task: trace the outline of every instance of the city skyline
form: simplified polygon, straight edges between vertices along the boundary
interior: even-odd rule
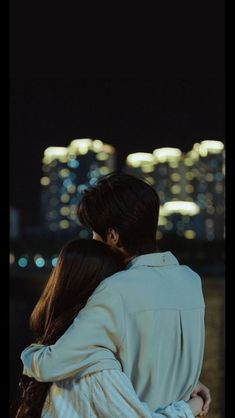
[[[124,164],[126,155],[135,152],[150,152],[157,147],[176,147],[188,152],[197,140],[205,140],[210,139],[221,140],[225,137],[224,126],[224,78],[217,78],[194,79],[190,78],[156,78],[152,77],[142,78],[87,78],[73,79],[25,79],[11,81],[10,108],[10,197],[12,206],[20,210],[21,226],[34,226],[39,224],[40,183],[38,181],[41,175],[41,159],[44,149],[53,145],[62,146],[74,138],[99,138],[115,147],[118,151],[117,158],[117,165],[120,170]]]

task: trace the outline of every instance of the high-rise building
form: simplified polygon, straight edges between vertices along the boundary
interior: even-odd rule
[[[186,175],[188,178],[188,187],[190,191],[192,199],[197,203],[200,208],[200,213],[204,221],[200,223],[200,229],[201,237],[207,240],[224,239],[224,227],[225,189],[224,191],[225,183],[225,159],[224,144],[220,141],[205,140],[200,143],[194,144],[193,150],[187,154],[184,160],[187,170]]]
[[[108,174],[116,169],[116,153],[114,147],[104,143],[100,140],[96,139],[94,140],[86,138],[84,139],[76,139],[72,141],[68,147],[49,147],[44,152],[41,183],[42,187],[41,202],[42,223],[47,230],[54,231],[70,229],[77,227],[78,223],[76,212],[79,201],[83,192],[88,186],[96,183],[99,176]]]
[[[158,193],[160,200],[160,208],[158,237],[161,238],[162,234],[168,232],[172,232],[189,239],[193,238],[211,240],[224,238],[224,176],[225,172],[224,167],[224,146],[222,142],[218,141],[203,141],[194,145],[192,150],[184,154],[177,148],[159,148],[154,150],[153,153],[137,153],[128,155],[126,162],[126,171],[142,177],[154,187]]]

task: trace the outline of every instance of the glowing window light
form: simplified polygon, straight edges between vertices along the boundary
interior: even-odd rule
[[[61,161],[62,162],[66,162],[67,160],[67,155],[68,151],[66,147],[48,147],[44,152],[44,154],[43,163],[47,165],[51,163],[52,161],[57,160]]]
[[[194,177],[193,173],[191,172],[186,172],[185,176],[187,180],[192,180]]]
[[[46,186],[50,184],[50,180],[49,177],[44,176],[44,178],[43,176],[40,180],[41,185]]]
[[[143,165],[141,168],[141,170],[145,173],[152,173],[155,169],[155,167],[154,166],[149,164],[150,165]]]
[[[187,230],[185,231],[184,232],[184,237],[187,239],[193,239],[197,236],[196,235],[195,231],[191,230]]]
[[[55,267],[58,259],[58,257],[56,256],[52,258],[51,261],[52,266]]]
[[[69,228],[70,224],[71,223],[67,220],[63,220],[59,222],[59,226],[61,229],[65,229]]]
[[[189,167],[194,165],[194,160],[192,158],[188,157],[184,159],[184,164]]]
[[[60,209],[60,214],[64,216],[70,215],[69,214],[70,212],[70,208],[67,206],[65,206]]]
[[[67,188],[68,187],[72,185],[73,184],[71,180],[72,179],[67,179],[63,181],[63,186]]]
[[[28,263],[28,259],[25,257],[20,257],[18,261],[18,265],[22,268],[23,268],[27,267]]]
[[[157,162],[162,162],[178,160],[181,158],[182,153],[180,149],[176,148],[167,147],[163,147],[163,148],[154,149],[153,154]]]
[[[194,187],[193,186],[189,184],[190,185],[186,185],[185,189],[187,193],[193,193],[194,189]]]
[[[115,152],[115,148],[112,146],[108,144],[103,144],[102,151],[104,151],[106,153],[110,154],[114,154]]]
[[[195,161],[198,161],[199,157],[199,151],[200,147],[197,151],[194,149],[193,149],[186,154],[187,157]]]
[[[81,139],[76,139],[72,141],[71,142],[69,146],[69,151],[75,152],[79,154],[83,155],[87,154],[89,150],[92,145],[92,140],[89,138],[85,138]]]
[[[106,175],[110,173],[110,169],[108,167],[104,166],[103,166],[101,167],[100,168],[100,174],[102,175]]]
[[[209,153],[216,154],[220,153],[224,150],[224,146],[223,142],[219,141],[210,140],[206,140],[201,142],[199,150],[201,156],[206,156],[208,152]]]
[[[154,158],[152,154],[148,153],[139,152],[137,153],[129,154],[127,157],[126,161],[128,165],[136,168],[147,164],[154,164]]]
[[[180,180],[181,177],[179,173],[174,173],[172,174],[171,175],[171,179],[176,182]]]
[[[98,153],[97,152],[96,159],[99,161],[104,161],[108,159],[109,157],[110,156],[106,153],[102,151]]]
[[[97,139],[98,140],[94,140],[92,145],[93,147],[93,151],[97,152],[101,151],[103,146],[103,142],[102,141]]]
[[[15,261],[15,257],[14,254],[10,253],[9,258],[10,265],[11,263],[12,265]]]
[[[148,176],[147,178],[146,176],[146,181],[151,185],[153,185],[155,182],[154,178],[152,176]]]
[[[170,191],[174,194],[179,194],[181,190],[181,187],[178,185],[173,185],[170,189]]]
[[[178,160],[176,161],[171,161],[171,159],[168,163],[171,168],[177,168],[179,165],[179,161]]]
[[[59,176],[63,178],[68,177],[70,173],[71,172],[67,169],[61,169],[59,172]]]
[[[75,193],[76,189],[76,186],[73,184],[67,188],[67,191],[71,194]]]
[[[69,166],[67,167],[74,168],[78,168],[80,164],[78,160],[74,159],[70,159],[67,164]]]
[[[70,200],[70,196],[67,194],[62,194],[60,200],[62,201],[60,202],[66,203]]]
[[[158,224],[160,226],[165,226],[167,224],[167,220],[165,216],[159,215]]]
[[[200,208],[199,207],[196,203],[192,202],[184,201],[168,201],[170,202],[166,202],[163,206],[163,209],[164,213],[168,215],[174,213],[179,213],[183,215],[187,215],[192,216],[197,214],[200,212]]]

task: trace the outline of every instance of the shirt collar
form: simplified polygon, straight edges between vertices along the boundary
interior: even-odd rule
[[[127,269],[139,266],[160,267],[162,267],[172,265],[179,265],[179,263],[175,256],[169,251],[165,252],[153,253],[143,255],[136,257],[127,264],[126,269]]]

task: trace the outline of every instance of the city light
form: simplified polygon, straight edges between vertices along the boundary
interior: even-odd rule
[[[49,177],[43,176],[45,177],[42,177],[40,181],[41,185],[46,186],[50,184],[50,180]]]
[[[69,153],[72,152],[72,153],[74,152],[79,155],[79,154],[83,155],[87,154],[92,144],[92,140],[89,138],[86,138],[82,139],[76,139],[72,141],[71,142],[68,148]]]
[[[170,161],[179,160],[182,154],[181,150],[177,148],[168,147],[164,147],[162,148],[154,149],[153,154],[157,163],[162,163],[168,161]]]
[[[15,261],[15,257],[14,254],[10,253],[9,258],[10,265],[11,263],[12,265]]]
[[[167,202],[163,205],[163,209],[164,213],[168,215],[174,213],[179,213],[183,215],[187,215],[192,216],[197,214],[200,212],[200,208],[197,204],[193,202],[183,201],[170,201],[172,202]]]
[[[23,268],[27,267],[28,263],[28,259],[25,257],[20,257],[18,261],[18,265],[22,268]]]
[[[210,140],[206,140],[201,142],[199,150],[200,154],[205,152],[209,153],[213,153],[217,154],[222,152],[224,150],[224,146],[223,142],[219,141]]]
[[[44,155],[43,162],[45,164],[50,164],[52,161],[57,159],[58,160],[62,162],[66,162],[67,160],[67,148],[65,147],[49,147],[44,151]]]
[[[147,153],[139,152],[137,153],[129,154],[127,157],[127,162],[129,166],[135,167],[139,167],[146,164],[154,164],[154,158],[152,154],[151,153]]]
[[[38,254],[34,256],[34,261],[35,265],[39,268],[43,268],[45,265],[45,261],[43,257],[39,254]]]

